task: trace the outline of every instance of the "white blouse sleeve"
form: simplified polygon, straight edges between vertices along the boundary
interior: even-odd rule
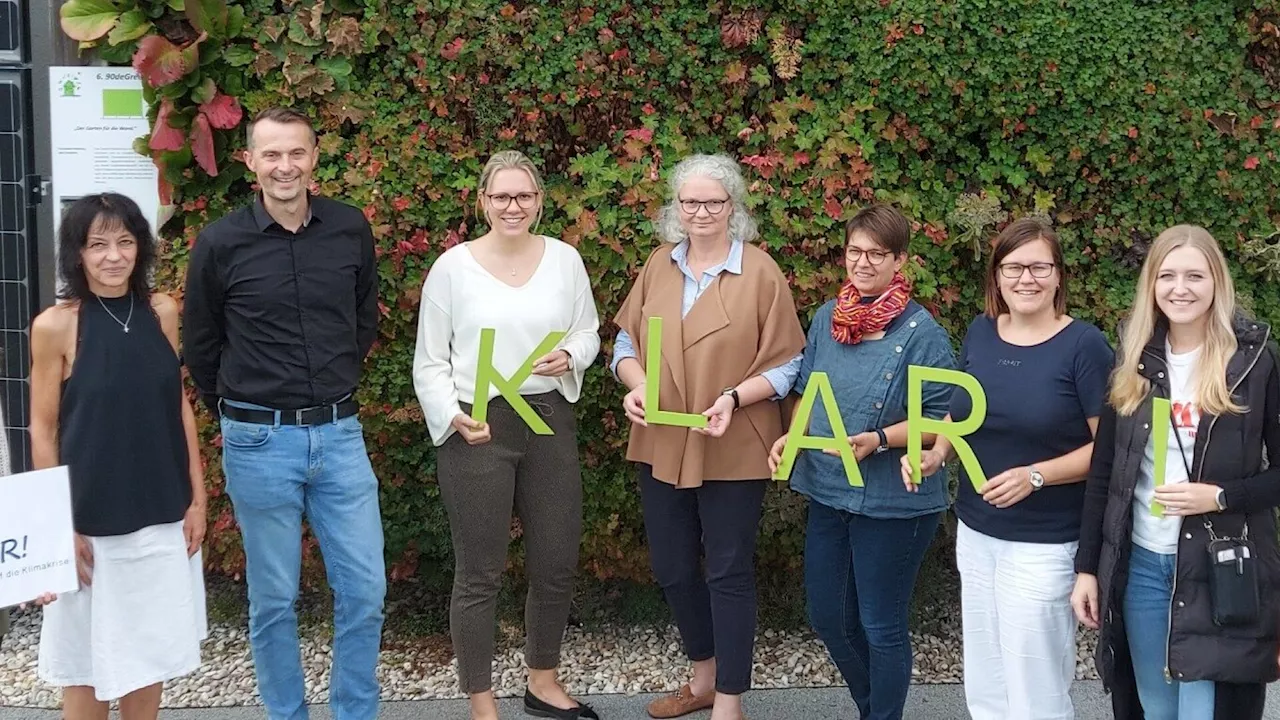
[[[574,303],[572,319],[561,347],[573,357],[572,369],[560,378],[562,394],[570,402],[576,402],[581,394],[585,371],[595,360],[600,349],[599,319],[585,266],[578,252],[571,248],[571,262],[567,263],[574,291]]]
[[[440,446],[454,431],[451,424],[454,417],[462,412],[451,362],[451,343],[453,335],[453,325],[451,295],[451,279],[447,268],[437,266],[430,271],[422,289],[413,366],[413,383],[434,446]]]

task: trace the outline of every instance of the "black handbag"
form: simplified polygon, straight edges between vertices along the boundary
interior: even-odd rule
[[[1255,550],[1248,538],[1247,520],[1239,537],[1217,536],[1213,524],[1206,514],[1202,523],[1210,538],[1206,548],[1210,558],[1210,593],[1212,617],[1214,624],[1221,627],[1257,624],[1260,618],[1260,603]],[[1176,419],[1171,414],[1172,428],[1189,481],[1193,477],[1177,427]]]

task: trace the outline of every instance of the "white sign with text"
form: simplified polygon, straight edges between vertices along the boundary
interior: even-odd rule
[[[63,593],[79,589],[74,555],[75,545],[68,469],[63,466],[0,478],[0,608],[31,601],[43,593]]]

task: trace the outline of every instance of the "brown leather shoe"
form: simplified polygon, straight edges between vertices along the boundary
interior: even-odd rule
[[[656,699],[647,706],[647,711],[651,718],[661,719],[676,718],[701,710],[712,708],[715,701],[715,692],[711,691],[701,696],[694,696],[689,685],[685,684],[677,692]]]

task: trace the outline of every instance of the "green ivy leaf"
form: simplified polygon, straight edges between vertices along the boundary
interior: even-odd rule
[[[239,37],[243,34],[245,25],[245,11],[242,6],[236,5],[228,9],[226,36],[229,38],[235,38]]]
[[[206,33],[212,38],[219,39],[225,37],[228,29],[228,10],[225,0],[184,0],[185,8],[185,14],[192,27],[198,31]]]
[[[107,34],[115,25],[120,17],[120,12],[111,0],[70,0],[60,7],[60,22],[63,32],[69,37],[82,43],[94,41]]]
[[[166,0],[166,3],[169,8],[177,12],[185,12],[185,0]]]
[[[321,38],[311,36],[306,28],[298,18],[295,16],[289,19],[287,38],[291,41],[299,45],[307,47],[316,47],[322,44]]]
[[[113,46],[108,44],[97,48],[98,56],[104,61],[112,65],[128,65],[130,62],[136,49],[134,43],[130,42]]]
[[[198,104],[203,104],[208,102],[213,99],[217,92],[217,87],[213,78],[206,76],[198,86],[193,91],[191,96],[193,101]]]
[[[345,58],[336,58],[327,57],[316,60],[316,66],[333,77],[338,78],[344,78],[350,75],[353,69],[350,61]]]
[[[234,67],[242,67],[248,65],[253,62],[256,57],[256,53],[250,48],[244,45],[232,45],[223,52],[223,59],[230,65]]]
[[[151,29],[152,24],[142,10],[135,9],[122,14],[117,23],[108,35],[108,43],[113,46],[134,40],[146,34]]]

